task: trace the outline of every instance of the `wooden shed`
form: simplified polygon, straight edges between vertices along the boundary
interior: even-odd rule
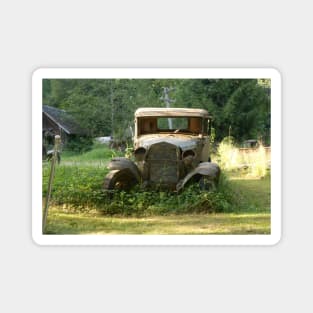
[[[51,106],[43,105],[43,112],[42,119],[43,117],[42,128],[43,144],[47,146],[53,144],[55,134],[56,135],[60,135],[61,137],[62,144],[66,144],[72,138],[79,136],[87,136],[87,131],[83,129],[71,115],[65,111]]]

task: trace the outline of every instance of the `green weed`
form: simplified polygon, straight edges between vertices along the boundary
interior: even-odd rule
[[[80,154],[74,153],[70,151],[64,151],[62,154],[62,160],[67,161],[75,162],[98,161],[106,161],[116,156],[123,156],[122,152],[110,149],[107,145],[103,144],[95,144],[92,150]]]
[[[62,155],[61,165],[57,165],[52,191],[52,205],[60,205],[69,212],[83,212],[95,210],[107,215],[134,216],[144,216],[178,214],[230,212],[234,213],[243,212],[269,212],[269,204],[261,201],[255,202],[255,198],[270,200],[270,179],[256,180],[246,180],[241,178],[236,180],[229,180],[225,170],[222,173],[217,189],[209,191],[201,191],[197,182],[192,184],[179,193],[153,190],[144,190],[137,186],[128,192],[108,191],[103,190],[103,183],[108,170],[105,165],[111,158],[112,150],[102,145],[94,148],[93,150],[80,155]],[[49,162],[43,162],[43,197],[46,196],[50,169]]]
[[[221,176],[220,184],[217,190],[207,192],[201,191],[197,183],[189,186],[180,193],[176,193],[167,191],[141,190],[139,185],[128,192],[120,191],[106,191],[102,189],[103,181],[108,171],[105,167],[87,166],[61,166],[56,167],[56,172],[52,190],[52,200],[54,204],[66,206],[69,209],[77,211],[86,211],[96,209],[101,211],[105,214],[112,215],[137,216],[144,216],[174,214],[193,213],[237,212],[240,205],[230,184],[226,177]],[[43,166],[43,196],[46,196],[49,171],[48,166]]]

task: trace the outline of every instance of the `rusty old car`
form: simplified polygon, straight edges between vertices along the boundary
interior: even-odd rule
[[[144,188],[156,188],[177,191],[181,190],[185,185],[191,182],[198,182],[201,189],[207,189],[214,188],[218,182],[220,173],[220,169],[217,164],[210,162],[210,130],[211,118],[206,110],[202,109],[180,108],[138,108],[135,113],[135,121],[134,144],[133,155],[132,159],[124,157],[117,157],[112,159],[108,166],[110,171],[105,178],[104,185],[104,189],[109,190],[128,190],[132,187],[137,184]]]

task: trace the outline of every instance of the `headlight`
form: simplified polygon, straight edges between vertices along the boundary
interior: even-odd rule
[[[186,166],[187,166],[191,165],[195,157],[195,152],[192,150],[186,150],[188,151],[184,151],[182,157],[183,157],[183,161],[185,165]]]
[[[142,161],[145,159],[146,151],[146,149],[142,147],[139,148],[134,151],[134,155],[137,162]]]

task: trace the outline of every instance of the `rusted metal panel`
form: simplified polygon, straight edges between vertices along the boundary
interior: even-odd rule
[[[171,185],[175,185],[179,178],[178,162],[180,158],[180,153],[179,149],[175,145],[164,142],[160,142],[155,144],[150,147],[149,152],[147,156],[147,161],[149,165],[149,179],[151,183],[163,185],[164,184]]]
[[[218,165],[214,163],[207,162],[203,162],[198,165],[198,167],[186,175],[186,177],[178,182],[176,189],[179,190],[183,188],[187,182],[197,175],[205,176],[206,178],[210,180],[216,185],[218,182],[220,174],[220,169]]]
[[[183,135],[159,134],[154,134],[152,135],[147,135],[141,136],[138,140],[138,146],[143,147],[147,149],[152,145],[158,143],[165,142],[174,145],[179,146],[182,150],[183,151],[193,149],[195,149],[199,144],[202,140],[202,137],[196,136],[187,135]]]

